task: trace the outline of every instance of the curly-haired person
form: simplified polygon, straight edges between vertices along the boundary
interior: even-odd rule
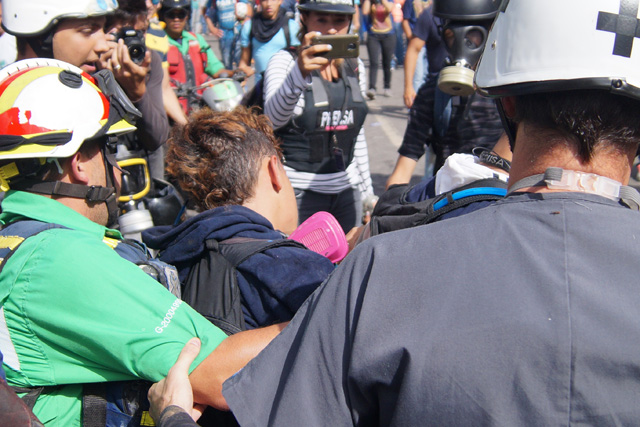
[[[262,239],[272,241],[282,240],[297,227],[298,217],[294,191],[281,163],[282,153],[266,116],[253,115],[250,110],[240,107],[232,112],[214,112],[208,109],[203,109],[193,114],[186,126],[174,128],[170,137],[167,158],[167,171],[179,184],[182,189],[195,203],[201,213],[176,227],[164,226],[148,230],[143,237],[149,246],[160,250],[160,259],[176,266],[183,284],[188,276],[191,268],[207,255],[205,241],[210,238],[222,242],[238,238]],[[300,247],[282,246],[258,252],[239,264],[237,268],[237,279],[240,290],[245,323],[249,329],[291,319],[304,300],[321,284],[333,269],[333,264],[323,256]]]

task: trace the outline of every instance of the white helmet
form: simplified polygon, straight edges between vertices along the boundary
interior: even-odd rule
[[[58,60],[35,58],[16,62],[0,70],[0,160],[35,158],[60,158],[72,156],[84,142],[101,135],[117,134],[134,131],[131,118],[118,114],[119,110],[125,111],[128,109],[115,104],[129,102],[120,95],[118,99],[100,87],[102,83],[73,65]],[[104,78],[101,73],[95,78]]]
[[[635,29],[640,27],[638,16],[638,0],[516,0],[505,1],[489,35],[484,52],[476,71],[475,82],[480,93],[491,96],[506,96],[576,89],[604,89],[640,100],[640,33]]]
[[[116,10],[118,6],[117,0],[2,0],[3,13],[2,26],[7,32],[16,36],[36,36],[46,33],[61,20],[67,18],[84,18],[104,15]]]

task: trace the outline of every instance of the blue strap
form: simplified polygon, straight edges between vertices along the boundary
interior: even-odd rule
[[[503,188],[487,187],[479,187],[460,191],[455,193],[451,194],[451,198],[453,201],[468,197],[480,195],[493,195],[498,196],[505,197],[507,193],[507,190]],[[434,212],[435,211],[449,204],[449,198],[444,198],[438,202],[433,205]]]

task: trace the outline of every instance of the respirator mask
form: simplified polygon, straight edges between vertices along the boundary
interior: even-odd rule
[[[452,96],[470,96],[475,92],[474,85],[474,69],[482,54],[487,37],[489,22],[486,26],[476,23],[451,21],[442,26],[442,37],[449,53],[445,61],[445,65],[441,71],[438,80],[438,89]]]

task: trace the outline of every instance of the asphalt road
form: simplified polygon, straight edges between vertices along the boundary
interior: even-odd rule
[[[397,150],[401,143],[407,123],[408,111],[403,102],[404,74],[404,68],[399,68],[392,71],[391,96],[387,97],[382,95],[383,81],[381,65],[378,71],[377,82],[378,94],[374,100],[368,102],[369,113],[365,122],[365,134],[368,143],[371,174],[375,193],[379,195],[384,191],[386,180],[394,168],[397,158]],[[412,181],[419,181],[424,175],[424,162],[422,158],[416,168]],[[367,69],[368,76],[369,63],[366,46],[362,45],[360,49],[360,55]],[[216,37],[205,37],[219,57],[219,46]],[[249,80],[248,87],[253,83]]]

